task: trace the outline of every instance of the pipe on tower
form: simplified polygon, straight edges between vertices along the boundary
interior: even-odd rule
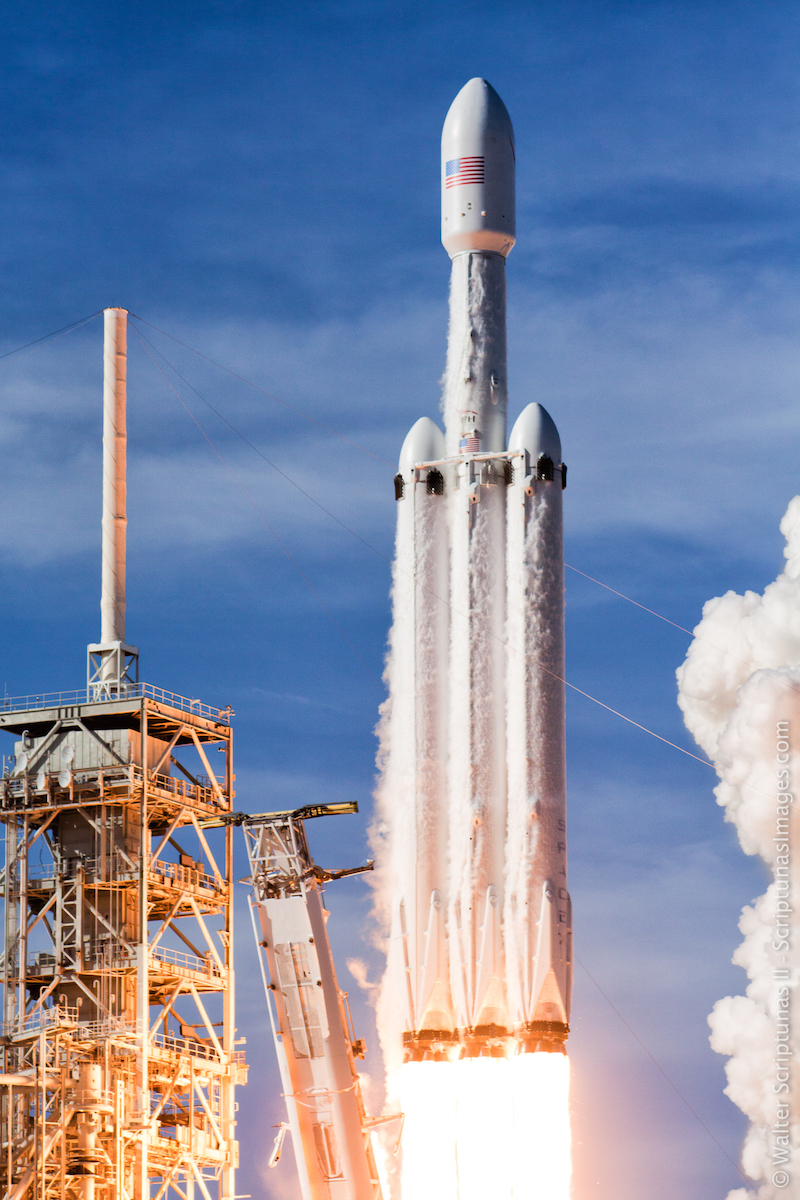
[[[127,330],[127,310],[107,307],[104,311],[104,395],[103,464],[102,566],[101,617],[101,643],[125,642],[126,590],[126,459],[127,443],[126,410]]]

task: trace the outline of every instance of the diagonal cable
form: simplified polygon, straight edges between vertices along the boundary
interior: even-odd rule
[[[371,457],[391,467],[391,463],[354,441],[268,391],[259,385],[220,363],[212,358],[135,314],[131,313],[129,315],[159,333],[240,381],[253,388],[282,406],[302,417]]]
[[[714,1142],[732,1165],[745,1183],[751,1195],[758,1195],[751,1187],[751,1182],[704,1122],[697,1112],[673,1082],[641,1039],[636,1033],[582,961],[575,954],[575,959],[588,977],[658,1070],[708,1135]]]
[[[311,582],[256,504],[203,427],[197,419],[140,337],[135,326],[131,326],[134,332],[148,357],[164,379],[237,486],[276,542],[279,547],[316,599],[320,606],[337,628],[343,638],[370,675],[385,692],[385,685],[374,673],[331,611],[325,604]]]
[[[725,654],[746,666],[751,667],[753,663],[743,659],[725,647],[720,647],[703,636],[667,618],[655,610],[644,605],[618,590],[565,562],[564,566],[568,569],[637,607],[667,624],[687,634],[695,640],[704,642],[721,653]],[[784,680],[781,684],[788,690],[800,692],[798,688]]]
[[[342,528],[385,561],[391,565],[392,560],[382,552],[373,546],[354,530],[328,509],[267,456],[236,427],[181,374],[170,360],[144,335],[134,330],[139,338],[144,340],[182,382],[251,449],[291,485]]]
[[[73,331],[94,319],[104,311],[99,309],[98,311],[57,330],[42,336],[30,342],[11,350],[0,354],[0,359],[6,358],[24,351],[68,332]]]
[[[255,451],[260,457],[277,471],[280,475],[305,496],[322,511],[339,525],[382,559],[390,565],[392,565],[392,560],[354,531],[311,495],[304,489],[293,479],[274,463],[243,434],[221,413],[194,388],[177,370],[161,351],[157,350],[149,340],[134,327],[132,326],[136,335],[146,350],[145,341],[152,349],[170,368],[198,397],[212,411],[243,441]],[[772,799],[772,796],[745,780],[718,766],[714,763],[707,759],[699,756],[691,752],[638,722],[594,696],[563,678],[561,676],[545,667],[541,664],[537,664],[538,668],[548,674],[566,687],[583,696],[605,710],[638,729],[644,732],[705,766],[709,767],[726,778],[740,784]],[[435,592],[424,584],[415,576],[413,576],[397,567],[406,577],[410,579],[427,594],[438,602],[443,604],[452,612],[456,615],[466,618],[466,614],[462,613],[452,605],[450,601],[441,597]],[[170,386],[192,417],[220,458],[221,456],[211,440],[196,420],[172,384],[170,382]],[[524,654],[524,651],[520,651],[498,635],[492,633],[491,637],[513,653]],[[237,479],[237,484],[247,497],[250,503],[255,507],[253,502],[244,490],[244,489]],[[629,601],[638,607],[645,608],[645,606],[639,604],[634,600]],[[631,599],[620,592],[614,592],[624,599]],[[661,616],[653,610],[646,609],[646,611],[651,612],[656,616]],[[152,354],[147,353],[156,366],[158,365],[153,358]],[[166,380],[167,378],[162,369],[157,367]],[[368,666],[367,669],[374,678],[377,678]],[[585,576],[593,582],[600,583],[589,576]],[[332,616],[332,618],[341,632],[341,628]],[[286,554],[288,553],[279,541],[279,543]],[[606,587],[608,585],[600,584],[600,586]],[[361,658],[360,654],[356,651],[359,658]],[[675,623],[667,621],[670,625]],[[611,592],[615,589],[608,588]],[[690,632],[687,629],[683,632]],[[577,573],[584,574],[582,571]],[[684,627],[676,626],[681,629]],[[666,618],[660,618],[666,621]],[[230,470],[225,463],[227,469]],[[322,600],[318,601],[322,604]]]

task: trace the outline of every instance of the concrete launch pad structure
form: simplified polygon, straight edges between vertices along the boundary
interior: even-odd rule
[[[206,833],[202,825],[231,811],[233,784],[231,713],[137,681],[138,651],[125,642],[125,311],[105,311],[105,381],[102,640],[88,647],[87,685],[78,691],[5,699],[0,707],[0,728],[15,736],[11,769],[0,780],[0,819],[5,829],[2,1069],[0,1076],[0,1173],[6,1200],[200,1200],[233,1200],[236,1160],[234,1087],[247,1076],[242,1051],[236,1048],[234,1018],[232,828]]]

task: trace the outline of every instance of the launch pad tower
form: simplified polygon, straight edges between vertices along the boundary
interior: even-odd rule
[[[86,688],[0,701],[0,727],[16,736],[12,765],[0,782],[0,820],[5,828],[2,1072],[0,1076],[0,1175],[6,1200],[232,1200],[236,1159],[234,1086],[245,1081],[243,1054],[234,1047],[232,828],[206,833],[203,824],[230,811],[233,795],[231,709],[220,710],[138,681],[138,651],[125,643],[125,311],[111,308],[105,312],[105,376],[102,637],[89,648]]]

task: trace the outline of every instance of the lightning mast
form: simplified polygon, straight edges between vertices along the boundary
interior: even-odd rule
[[[86,687],[1,701],[0,728],[16,736],[12,770],[0,780],[0,821],[5,827],[2,1071],[0,1075],[0,1173],[6,1200],[233,1200],[236,1159],[234,1086],[245,1081],[243,1054],[235,1049],[233,951],[232,830],[206,835],[203,822],[230,812],[233,795],[231,708],[221,710],[138,681],[138,652],[125,638],[126,444],[126,311],[111,307],[105,316],[102,620],[100,642],[89,645]]]

